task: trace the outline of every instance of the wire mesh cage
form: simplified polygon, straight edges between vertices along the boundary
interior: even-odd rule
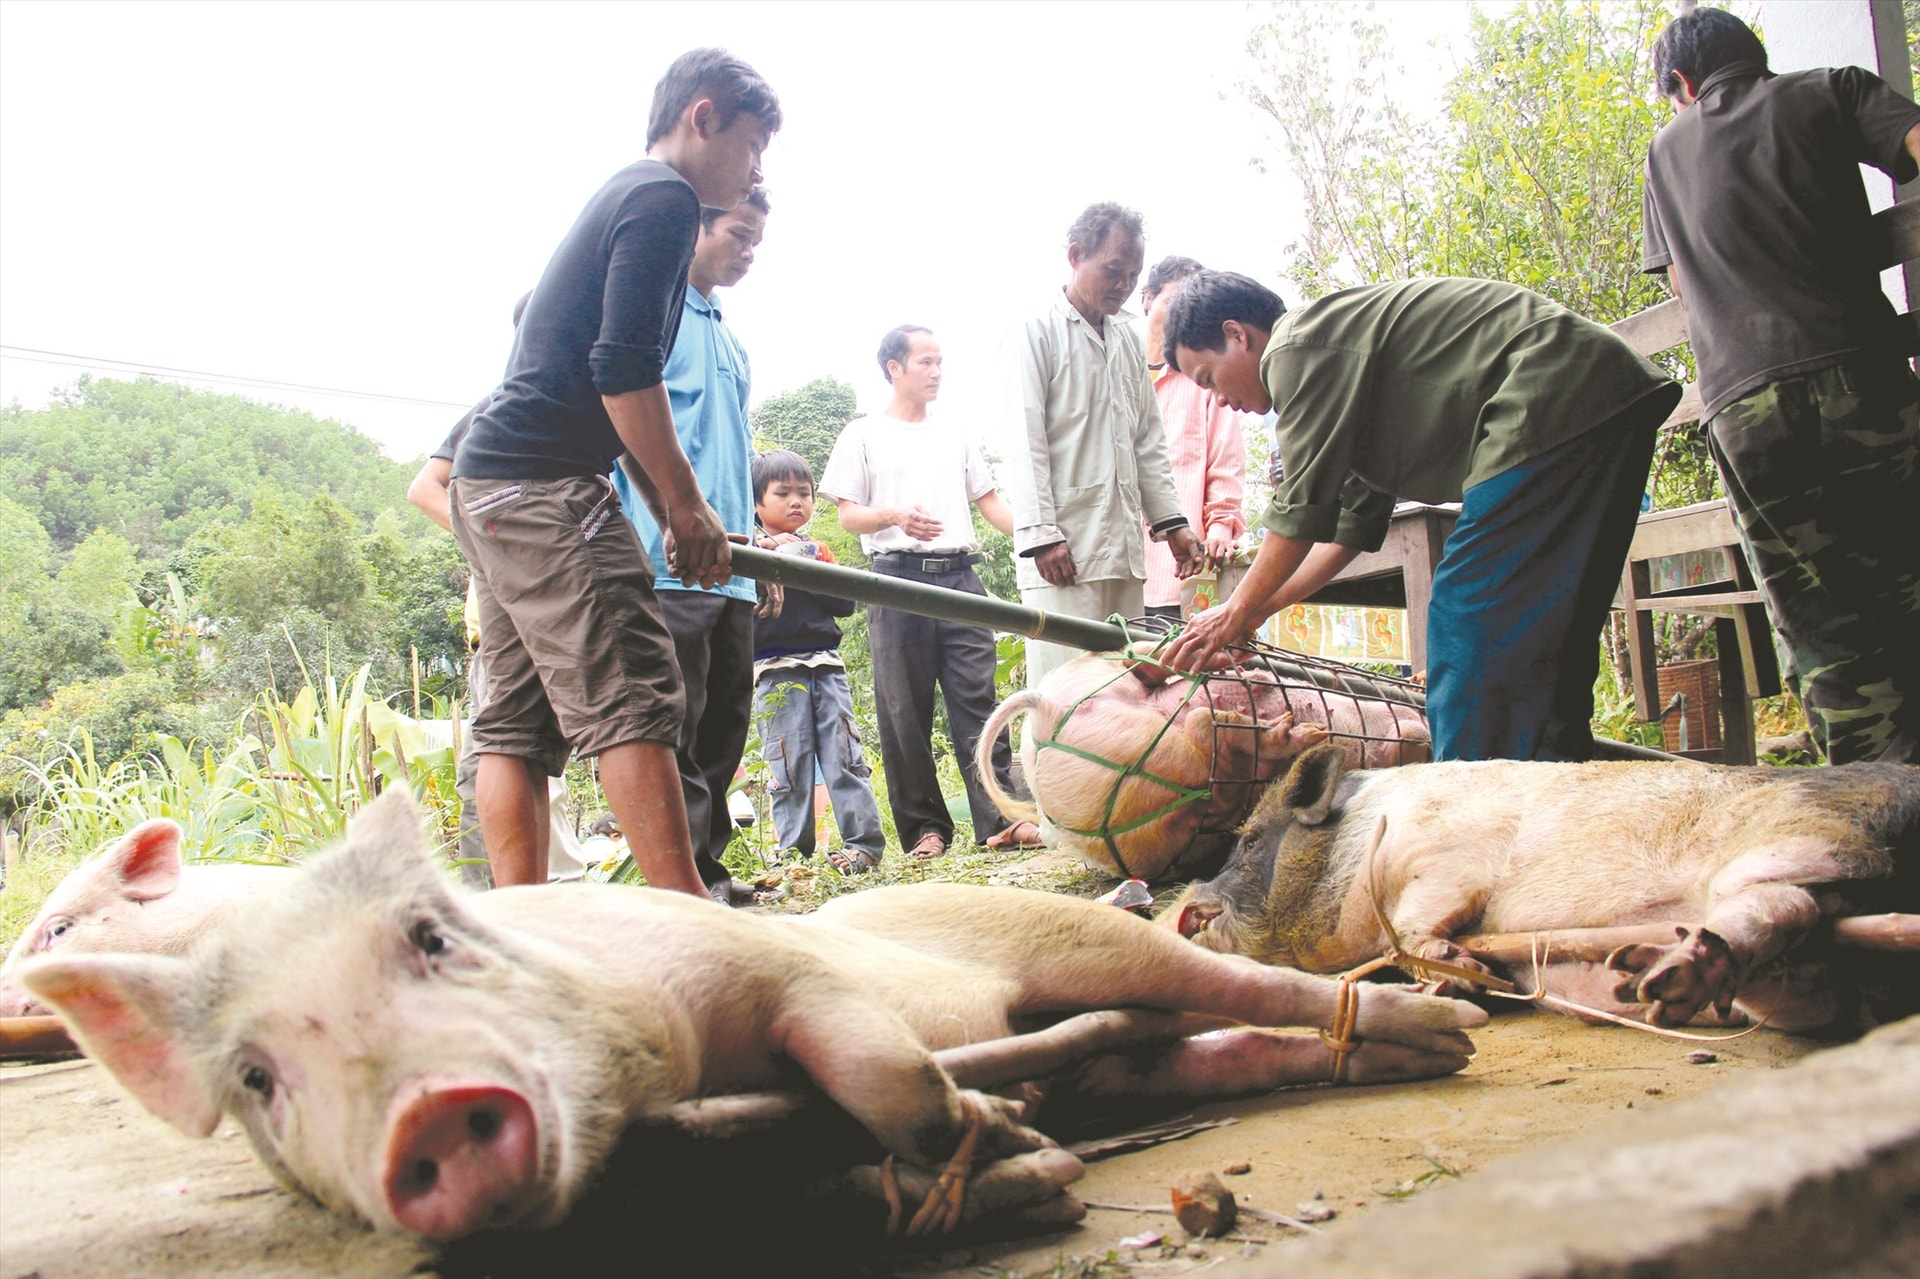
[[[1156,879],[1208,872],[1220,863],[1265,786],[1284,773],[1290,760],[1312,744],[1330,740],[1346,748],[1349,768],[1378,768],[1425,761],[1431,757],[1423,687],[1410,681],[1373,673],[1333,660],[1293,653],[1256,641],[1232,647],[1234,665],[1201,678],[1174,674],[1150,664],[1174,623],[1149,617],[1125,622],[1133,641],[1125,660],[1085,666],[1057,693],[1063,704],[1035,707],[1023,750],[1035,803],[1060,844],[1123,876]]]

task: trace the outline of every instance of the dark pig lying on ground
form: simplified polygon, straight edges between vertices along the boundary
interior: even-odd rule
[[[16,976],[25,960],[47,953],[76,954],[110,952],[185,953],[219,918],[260,898],[287,881],[284,867],[235,863],[196,865],[182,863],[182,829],[170,819],[147,820],[72,871],[53,891],[16,942],[0,971],[0,1017],[24,1016],[48,1011],[21,987]]]
[[[1816,770],[1710,766],[1691,763],[1443,763],[1375,773],[1349,773],[1343,753],[1316,748],[1301,755],[1286,778],[1267,790],[1221,875],[1190,887],[1158,920],[1206,948],[1315,972],[1344,972],[1387,951],[1386,917],[1406,954],[1487,969],[1450,940],[1466,933],[1517,934],[1660,922],[1685,924],[1671,943],[1622,946],[1602,963],[1546,957],[1540,983],[1551,995],[1597,1010],[1673,1027],[1731,1004],[1782,1029],[1816,1029],[1840,1018],[1857,986],[1835,968],[1846,956],[1792,951],[1825,916],[1915,909],[1920,878],[1920,768],[1865,763]],[[1529,965],[1507,974],[1530,991],[1534,973]],[[1367,849],[1382,817],[1385,837],[1369,861]]]
[[[628,1123],[659,1116],[688,1099],[769,1088],[800,1071],[904,1163],[937,1169],[979,1135],[968,1205],[1077,1205],[1060,1190],[1080,1174],[1079,1162],[1021,1123],[1015,1103],[958,1088],[930,1054],[1087,1009],[1121,1007],[1204,1014],[1255,1027],[1335,1025],[1339,983],[1210,954],[1120,910],[1036,892],[936,884],[869,890],[807,917],[753,917],[672,892],[614,887],[529,887],[459,894],[430,863],[414,807],[396,791],[355,819],[342,848],[307,865],[257,909],[229,916],[190,957],[46,955],[23,968],[22,979],[146,1107],[191,1135],[211,1134],[223,1113],[235,1116],[276,1176],[341,1212],[443,1241],[489,1226],[546,1226],[565,1218]],[[1334,1056],[1320,1038],[1246,1029],[1169,1043],[1160,1057],[1135,1053],[1082,1077],[1150,1092],[1239,1093],[1327,1077]],[[1459,1071],[1472,1050],[1463,1029],[1485,1021],[1478,1009],[1373,986],[1360,993],[1347,1077],[1356,1082],[1401,1080]]]
[[[1354,767],[1381,768],[1430,759],[1430,738],[1425,718],[1414,708],[1288,683],[1257,666],[1209,677],[1196,693],[1191,679],[1150,664],[1087,654],[1053,671],[1038,688],[1013,694],[995,711],[981,735],[981,758],[1018,715],[1027,714],[1020,759],[1034,801],[1031,805],[1000,792],[986,762],[979,773],[1005,816],[1038,822],[1047,841],[1115,874],[1159,881],[1216,868],[1263,786],[1305,747],[1332,737]]]

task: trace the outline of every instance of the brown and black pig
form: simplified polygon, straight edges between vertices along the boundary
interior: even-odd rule
[[[1037,821],[1048,844],[1069,850],[1105,870],[1157,882],[1217,868],[1262,788],[1308,745],[1332,739],[1355,767],[1380,768],[1430,759],[1430,737],[1425,719],[1416,709],[1284,682],[1259,666],[1209,677],[1196,693],[1190,676],[1172,674],[1165,667],[1087,654],[1051,672],[1038,688],[1013,694],[996,710],[981,736],[979,773],[1002,812],[1011,819]],[[998,790],[987,754],[1001,732],[1023,713],[1028,716],[1019,754],[1034,803],[1028,804]]]
[[[187,864],[182,861],[182,831],[175,822],[163,818],[146,821],[76,868],[54,889],[13,947],[0,970],[0,1016],[32,1015],[48,1011],[20,986],[16,976],[22,963],[36,955],[117,952],[183,954],[222,917],[263,897],[288,881],[285,868],[241,863]]]
[[[997,1184],[1048,1202],[1080,1173],[1078,1161],[1020,1124],[1013,1104],[957,1088],[930,1051],[1007,1034],[1014,1026],[1107,1006],[1201,1013],[1257,1027],[1330,1024],[1338,983],[1210,954],[1120,910],[1032,891],[936,884],[867,890],[805,918],[752,916],[676,893],[609,886],[511,888],[473,896],[455,891],[430,861],[411,802],[395,791],[358,816],[341,848],[310,863],[258,909],[229,915],[190,957],[47,954],[22,967],[22,982],[64,1019],[78,1041],[148,1108],[189,1134],[206,1135],[231,1114],[282,1182],[376,1225],[445,1240],[489,1226],[545,1226],[565,1217],[625,1126],[692,1098],[773,1087],[797,1069],[906,1163],[935,1168],[954,1155],[971,1111],[986,1121],[974,1188],[990,1203]],[[1178,1041],[1148,1068],[1132,1056],[1112,1075],[1147,1090],[1243,1091],[1326,1077],[1331,1055],[1318,1038],[1243,1030]],[[1361,993],[1351,1080],[1380,1082],[1454,1072],[1467,1063],[1476,1008],[1373,986]]]
[[[1843,1004],[1832,984],[1761,969],[1796,946],[1822,917],[1861,910],[1912,910],[1920,867],[1920,769],[1887,763],[1800,770],[1649,762],[1539,763],[1505,761],[1431,764],[1383,772],[1350,773],[1343,752],[1319,748],[1304,752],[1248,819],[1228,866],[1214,879],[1192,885],[1158,920],[1208,949],[1316,972],[1343,972],[1382,954],[1389,944],[1375,909],[1390,922],[1405,953],[1485,969],[1450,940],[1466,933],[1526,933],[1669,922],[1687,925],[1671,944],[1622,946],[1607,963],[1548,960],[1540,977],[1547,992],[1586,1007],[1673,1027],[1732,1004],[1783,1029],[1810,1029],[1832,1022]],[[1370,839],[1384,817],[1384,838],[1368,864]],[[1532,971],[1509,974],[1531,990]]]

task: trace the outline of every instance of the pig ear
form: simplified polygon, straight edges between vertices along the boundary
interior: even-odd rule
[[[411,891],[443,886],[442,879],[431,863],[420,811],[405,787],[390,788],[350,820],[344,843],[333,856],[350,869],[353,877],[361,883]]]
[[[176,889],[180,877],[182,832],[176,823],[167,819],[156,819],[142,823],[109,848],[105,857],[128,897],[134,900],[151,900],[166,896]]]
[[[410,793],[403,787],[389,787],[379,798],[360,810],[349,823],[346,840],[349,847],[377,850],[380,856],[390,861],[403,856],[411,860],[421,860],[427,852],[422,826],[422,816]]]
[[[92,956],[41,958],[21,970],[21,983],[57,1012],[84,1052],[107,1068],[146,1108],[190,1136],[204,1137],[212,1133],[220,1117],[220,1107],[200,1082],[189,1055],[182,1050],[175,994],[189,966],[179,960],[151,956]]]
[[[1183,937],[1191,938],[1204,931],[1209,927],[1213,919],[1222,913],[1218,904],[1204,905],[1196,901],[1187,901],[1178,907],[1179,913],[1176,920],[1177,929]]]
[[[1283,803],[1293,814],[1295,820],[1304,825],[1318,825],[1326,820],[1334,802],[1337,783],[1347,764],[1346,748],[1334,743],[1326,743],[1307,750],[1298,757],[1283,783]]]

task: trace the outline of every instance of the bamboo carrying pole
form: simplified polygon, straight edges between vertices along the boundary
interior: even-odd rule
[[[829,564],[807,557],[736,545],[730,548],[735,571],[743,576],[939,619],[972,623],[1031,638],[1097,652],[1125,649],[1129,637],[1120,627],[1105,622],[1053,614],[989,596],[983,597],[926,583]]]
[[[990,596],[983,597],[930,584],[824,563],[810,558],[737,545],[731,549],[735,571],[743,576],[935,618],[978,624],[1000,631],[1095,652],[1121,652],[1128,646],[1129,633],[1112,623],[1053,614]],[[1325,670],[1283,659],[1265,658],[1263,664],[1279,678],[1335,692],[1391,701],[1424,710],[1424,692],[1396,681],[1372,679],[1366,672]]]
[[[1096,652],[1124,652],[1129,640],[1126,630],[1110,623],[1051,614],[990,596],[982,597],[929,584],[825,563],[810,558],[735,544],[731,549],[734,570],[741,576],[935,618],[971,623],[1026,637]],[[1399,681],[1377,680],[1360,670],[1339,670],[1263,655],[1261,664],[1277,678],[1330,692],[1397,703],[1425,712],[1425,692]],[[1595,757],[1609,759],[1676,759],[1666,753],[1628,743],[1595,738]]]

